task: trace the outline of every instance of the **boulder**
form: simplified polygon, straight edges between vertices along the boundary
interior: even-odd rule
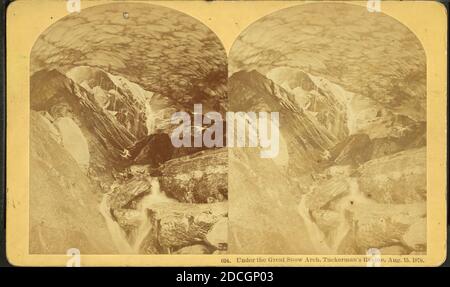
[[[152,184],[152,177],[145,175],[135,176],[123,182],[117,181],[110,187],[112,191],[109,197],[108,204],[112,209],[131,208],[135,208],[136,203],[142,198],[146,195],[150,193],[151,188]]]
[[[426,147],[423,148],[411,149],[369,161],[359,168],[360,176],[358,180],[360,191],[370,198],[380,203],[394,203],[401,204],[419,202],[424,202],[426,199]]]
[[[206,236],[217,222],[226,217],[228,210],[227,203],[199,204],[191,204],[172,202],[161,202],[145,206],[151,215],[152,228],[148,235],[152,239],[143,241],[143,249],[144,253],[153,253],[146,250],[145,246],[154,248],[157,245],[161,253],[170,253],[175,250],[188,246],[200,244],[207,244]]]
[[[112,216],[115,221],[119,224],[121,228],[127,232],[127,234],[128,234],[139,227],[142,222],[142,220],[141,211],[133,209],[112,209]]]
[[[194,245],[181,248],[178,250],[173,253],[175,254],[210,254],[211,252],[211,251],[207,246],[199,244],[195,245]]]
[[[373,145],[372,159],[377,158],[398,152],[406,149],[422,147],[426,145],[426,122],[420,121],[401,125],[396,127],[397,132],[381,138],[376,138],[372,139]]]
[[[310,192],[304,195],[305,207],[311,210],[317,210],[332,202],[341,198],[349,193],[350,188],[348,180],[342,177],[337,177],[326,180],[317,183],[317,185],[310,188]]]
[[[145,110],[144,104],[136,101],[136,95],[121,90],[121,99],[117,101],[117,106],[121,106],[120,110],[126,112],[129,116],[127,117],[135,120],[132,124],[129,120],[124,122],[118,117],[118,113],[114,115],[109,111],[99,106],[92,91],[80,85],[65,75],[56,70],[41,70],[32,75],[30,82],[30,88],[31,108],[40,111],[46,111],[56,120],[61,117],[70,117],[78,125],[86,139],[88,144],[92,162],[109,166],[116,166],[126,159],[120,155],[124,148],[129,146],[146,134],[146,129],[145,120],[140,116]],[[124,102],[119,105],[120,100]],[[101,72],[106,76],[105,72]]]
[[[162,175],[160,178],[160,184],[161,190],[165,192],[167,196],[174,198],[181,202],[192,203],[208,203],[225,201],[228,197],[228,154],[226,149],[210,149],[188,156],[173,159],[163,164],[160,168]]]
[[[408,253],[414,250],[421,251],[427,248],[423,240],[426,236],[426,203],[406,204],[387,204],[369,203],[355,205],[349,208],[346,212],[346,218],[349,229],[347,235],[343,240],[339,249],[339,253],[348,253],[348,251],[343,249],[351,247],[358,254],[364,254],[368,248],[380,248],[393,245],[400,245],[408,251]]]

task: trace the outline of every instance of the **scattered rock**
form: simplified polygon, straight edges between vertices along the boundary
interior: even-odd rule
[[[422,222],[426,215],[426,203],[406,204],[398,204],[394,205],[388,204],[383,204],[369,203],[367,204],[359,204],[348,209],[346,213],[349,229],[348,235],[341,245],[340,250],[341,252],[344,245],[352,245],[358,254],[363,254],[368,248],[379,248],[383,246],[400,245],[411,251],[410,245],[421,240],[417,240],[417,235],[421,239],[426,233],[418,233],[415,226],[411,232],[410,228],[419,221]],[[410,233],[414,234],[414,238],[411,234]],[[410,239],[412,236],[414,240]]]
[[[228,209],[227,203],[201,204],[191,204],[172,202],[167,203],[156,203],[145,207],[152,212],[154,219],[155,230],[152,234],[157,234],[157,238],[158,246],[166,253],[188,246],[206,243],[206,235],[216,223],[227,215]]]

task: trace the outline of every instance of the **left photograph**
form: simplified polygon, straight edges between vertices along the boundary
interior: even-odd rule
[[[40,35],[32,49],[30,59],[30,199],[29,254],[64,254],[75,247],[82,254],[214,254],[227,252],[228,210],[228,164],[226,148],[190,147],[173,147],[170,134],[180,125],[171,120],[173,114],[182,111],[195,118],[194,104],[202,104],[203,114],[213,110],[224,115],[227,109],[227,64],[226,53],[219,39],[210,29],[196,19],[171,9],[148,4],[108,4],[85,9],[62,18]]]

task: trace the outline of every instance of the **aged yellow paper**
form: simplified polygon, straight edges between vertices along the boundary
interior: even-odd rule
[[[374,266],[436,266],[444,262],[446,251],[446,41],[446,8],[439,3],[427,1],[304,2],[300,1],[35,1],[18,0],[7,8],[7,257],[12,264],[23,266]]]

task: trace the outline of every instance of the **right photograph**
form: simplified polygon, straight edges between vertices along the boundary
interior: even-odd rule
[[[228,186],[229,212],[228,254],[362,254],[374,253],[386,255],[426,254],[427,213],[426,132],[426,54],[418,38],[406,26],[383,12],[370,12],[366,7],[340,3],[314,3],[287,8],[263,17],[246,28],[235,41],[229,53],[228,110],[236,112],[279,112],[279,143],[277,156],[263,159],[258,148],[228,148]]]

